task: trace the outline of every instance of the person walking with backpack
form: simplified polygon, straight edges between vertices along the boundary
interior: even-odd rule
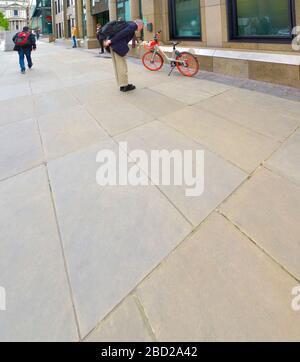
[[[141,31],[143,28],[143,22],[140,18],[133,22],[116,22],[109,23],[103,27],[102,32],[105,36],[107,40],[104,43],[105,46],[110,48],[116,79],[119,86],[121,92],[127,92],[133,90],[137,88],[132,84],[129,84],[128,79],[128,68],[127,63],[125,58],[129,51],[128,43],[134,38],[136,31]]]
[[[25,26],[22,32],[19,32],[13,37],[13,41],[15,45],[14,48],[15,51],[18,51],[19,57],[19,62],[22,74],[25,74],[26,69],[25,66],[25,57],[26,57],[29,70],[30,69],[31,69],[33,65],[31,55],[32,50],[36,50],[36,42],[35,35],[31,33],[29,27]]]

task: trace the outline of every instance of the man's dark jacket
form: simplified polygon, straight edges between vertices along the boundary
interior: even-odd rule
[[[36,42],[35,35],[31,33],[30,32],[29,40],[29,44],[25,46],[21,46],[15,45],[14,48],[15,51],[19,51],[21,47],[24,51],[29,50],[31,51],[32,49],[36,49]],[[17,37],[20,32],[17,32],[13,38],[14,43]]]
[[[134,22],[129,22],[126,28],[125,28],[114,36],[111,40],[111,47],[115,53],[116,52],[119,55],[123,57],[126,56],[126,55],[129,51],[128,43],[132,40],[138,28],[137,24]]]

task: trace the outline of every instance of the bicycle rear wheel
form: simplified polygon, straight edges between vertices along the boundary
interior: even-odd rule
[[[199,69],[199,65],[198,61],[194,55],[190,53],[186,52],[183,52],[175,59],[181,63],[177,62],[176,65],[178,69],[184,76],[191,77],[195,76],[198,73]]]
[[[159,71],[162,67],[164,63],[164,61],[162,57],[159,53],[155,53],[150,51],[146,53],[145,53],[142,59],[143,64],[148,70],[153,71]]]

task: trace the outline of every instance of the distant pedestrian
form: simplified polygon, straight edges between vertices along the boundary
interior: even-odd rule
[[[38,29],[37,28],[35,32],[36,34],[36,39],[39,40],[40,36],[40,30]]]
[[[128,43],[134,38],[136,31],[141,31],[144,25],[142,20],[139,19],[133,22],[127,22],[121,30],[114,34],[109,39],[104,42],[104,45],[111,48],[111,52],[113,64],[115,72],[115,76],[121,92],[127,92],[136,89],[134,85],[128,83],[128,68],[127,63],[125,58],[129,51]]]
[[[102,35],[101,32],[102,26],[99,22],[99,24],[97,24],[97,31],[96,29],[97,38],[99,42],[101,51],[100,50],[100,54],[104,54],[104,40],[105,40]]]
[[[25,66],[25,57],[26,57],[29,70],[30,69],[31,69],[33,65],[31,55],[32,50],[36,50],[36,42],[35,35],[31,33],[29,27],[25,26],[22,32],[19,32],[13,37],[13,41],[15,45],[14,48],[15,51],[18,51],[19,57],[19,62],[22,74],[25,74],[26,69]]]
[[[73,48],[77,48],[77,35],[78,37],[77,27],[73,26],[75,27],[72,27],[71,36],[72,36],[73,44]]]

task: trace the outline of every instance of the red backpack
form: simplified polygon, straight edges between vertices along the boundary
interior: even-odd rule
[[[15,45],[20,46],[26,46],[31,44],[30,39],[30,33],[28,32],[21,32],[19,33],[18,33],[16,38],[15,41]]]

